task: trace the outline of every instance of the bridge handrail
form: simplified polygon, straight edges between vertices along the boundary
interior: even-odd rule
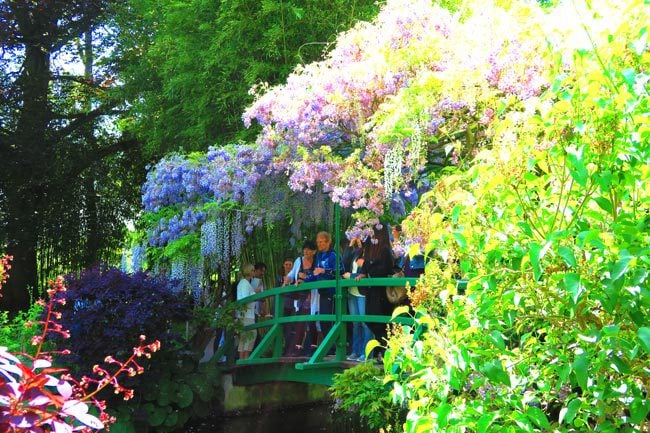
[[[347,288],[356,286],[378,290],[387,287],[404,287],[408,285],[414,286],[419,278],[393,277],[382,278],[342,279],[325,280],[271,288],[236,301],[239,305],[243,305],[269,298],[273,299],[272,315],[264,320],[243,327],[244,331],[261,328],[271,328],[254,349],[249,359],[236,361],[236,365],[242,365],[275,362],[279,360],[283,351],[283,331],[282,325],[289,323],[303,322],[330,321],[334,323],[328,334],[307,362],[295,366],[300,369],[338,364],[344,360],[345,356],[347,335],[347,323],[358,321],[380,323],[391,323],[391,317],[378,315],[347,315]],[[330,289],[335,288],[334,300],[335,304],[334,312],[330,314],[301,314],[284,316],[284,297],[293,293],[306,292],[315,289]],[[216,352],[220,359],[223,354],[229,355],[228,364],[234,364],[234,335],[229,335],[226,344]],[[413,318],[406,316],[394,318],[393,322],[405,325],[412,324]],[[335,361],[324,361],[325,356],[333,345],[336,349]],[[457,286],[460,290],[464,289],[466,281],[458,280]],[[263,357],[267,352],[271,352],[270,357]]]

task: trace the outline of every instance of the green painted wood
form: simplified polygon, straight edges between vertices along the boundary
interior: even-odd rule
[[[347,311],[347,287],[361,285],[371,290],[384,290],[388,286],[414,286],[417,282],[417,278],[390,278],[364,278],[361,284],[354,280],[336,279],[335,308],[334,314],[320,315],[297,315],[284,317],[284,297],[293,293],[332,286],[332,280],[304,283],[297,286],[277,287],[257,293],[238,302],[242,304],[268,298],[272,298],[273,316],[267,320],[243,327],[246,329],[259,329],[268,328],[267,333],[254,349],[249,359],[234,361],[235,351],[233,335],[228,335],[225,344],[216,351],[215,355],[219,360],[223,356],[227,357],[226,368],[234,368],[241,383],[260,383],[270,381],[295,381],[307,383],[331,385],[332,375],[341,371],[353,364],[344,362],[347,344],[347,322],[397,323],[407,327],[413,325],[414,320],[411,316],[404,314],[391,320],[391,316],[363,315],[349,315]],[[333,326],[314,353],[309,359],[282,358],[283,348],[283,325],[289,323],[310,322],[327,321],[333,322]],[[467,280],[458,280],[457,289],[459,294],[464,294],[467,286]],[[331,348],[335,348],[335,356],[327,356]]]
[[[302,369],[296,368],[297,364],[275,363],[269,364],[256,364],[248,365],[243,368],[238,367],[230,372],[233,376],[233,383],[240,386],[250,385],[268,382],[284,381],[317,384],[331,386],[333,375],[342,371],[340,365],[325,365],[312,369]]]

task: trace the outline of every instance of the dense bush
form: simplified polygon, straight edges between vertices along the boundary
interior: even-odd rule
[[[18,317],[10,323],[9,332],[31,315],[35,316],[39,312],[43,313],[28,324],[31,333],[29,348],[20,346],[20,353],[13,353],[0,344],[0,432],[44,433],[81,431],[87,433],[108,428],[108,424],[115,422],[115,418],[107,413],[105,401],[99,399],[98,395],[106,388],[111,388],[114,394],[122,395],[125,401],[133,398],[133,391],[120,384],[121,378],[137,376],[144,371],[138,358],[148,358],[160,348],[160,342],[145,343],[146,336],[139,336],[140,344],[132,349],[125,361],[110,356],[105,359],[108,369],[96,366],[91,376],[84,376],[78,381],[66,368],[52,367],[52,356],[69,354],[68,350],[49,350],[49,338],[56,336],[66,337],[70,334],[59,322],[61,314],[57,307],[65,304],[63,277],[59,277],[54,281],[50,281],[50,288],[46,291],[50,301],[37,300],[40,309],[32,309],[25,317]],[[0,256],[0,290],[6,280],[9,258]],[[21,334],[15,341],[23,343]]]
[[[487,132],[492,144],[476,154],[475,160],[436,179],[436,186],[405,225],[405,231],[418,232],[428,243],[427,249],[432,258],[424,279],[418,284],[411,299],[419,314],[415,328],[393,339],[386,353],[387,380],[393,383],[393,397],[410,405],[405,431],[466,432],[647,432],[650,427],[650,369],[650,292],[647,285],[650,274],[650,113],[648,90],[650,61],[648,1],[616,2],[599,1],[554,12],[569,23],[577,10],[580,25],[562,25],[561,21],[542,17],[560,28],[542,59],[548,66],[549,86],[545,93],[524,103],[503,97],[493,127]],[[453,277],[458,272],[469,279],[466,296],[456,296]],[[447,313],[440,319],[433,311],[441,308]],[[437,300],[436,309],[420,300]],[[507,105],[514,104],[521,110],[508,112]]]
[[[371,362],[365,362],[335,375],[330,391],[335,402],[335,410],[340,412],[341,416],[353,419],[360,418],[361,424],[366,425],[369,431],[375,431],[390,424],[399,431],[406,411],[398,405],[392,402],[390,394],[390,388],[384,384],[382,371]]]
[[[177,331],[178,324],[191,318],[191,301],[173,281],[151,276],[143,272],[130,275],[112,267],[98,267],[83,272],[77,277],[70,275],[65,278],[68,289],[64,296],[68,302],[59,309],[63,314],[61,324],[70,331],[70,338],[65,341],[66,347],[71,351],[70,360],[82,374],[92,371],[93,366],[110,354],[119,355],[130,351],[129,342],[136,341],[139,335],[146,335],[150,338],[159,340],[164,347],[174,347],[182,337]]]
[[[31,339],[36,335],[40,334],[41,330],[35,326],[29,326],[40,318],[44,311],[43,306],[37,303],[33,303],[27,311],[20,311],[15,316],[10,318],[8,312],[4,311],[0,311],[0,346],[6,347],[10,353],[22,353],[27,352],[31,343]]]
[[[117,432],[144,432],[153,426],[158,432],[174,430],[181,426],[192,416],[205,416],[210,413],[219,385],[218,371],[213,364],[199,364],[200,355],[191,345],[192,301],[177,281],[152,276],[142,271],[131,275],[114,268],[104,267],[88,270],[77,277],[68,276],[67,304],[62,307],[62,325],[70,330],[70,338],[63,343],[72,351],[70,356],[79,372],[83,374],[92,370],[93,366],[110,354],[120,354],[131,350],[126,343],[143,334],[161,341],[162,349],[143,375],[123,380],[124,384],[135,391],[138,398],[127,403],[115,399],[109,402],[118,421],[110,430]]]

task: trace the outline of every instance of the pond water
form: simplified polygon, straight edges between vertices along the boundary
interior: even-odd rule
[[[334,414],[330,404],[315,405],[294,407],[275,411],[251,413],[239,416],[205,420],[200,420],[185,428],[182,433],[364,433],[365,429],[351,427],[353,423],[349,419],[343,420],[340,414]]]

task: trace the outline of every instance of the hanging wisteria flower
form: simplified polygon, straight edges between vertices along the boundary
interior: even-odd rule
[[[134,245],[131,250],[132,260],[132,268],[133,272],[137,272],[143,270],[146,258],[146,245]]]
[[[214,256],[217,250],[216,233],[216,221],[206,221],[201,227],[201,253],[202,257],[207,257]]]

